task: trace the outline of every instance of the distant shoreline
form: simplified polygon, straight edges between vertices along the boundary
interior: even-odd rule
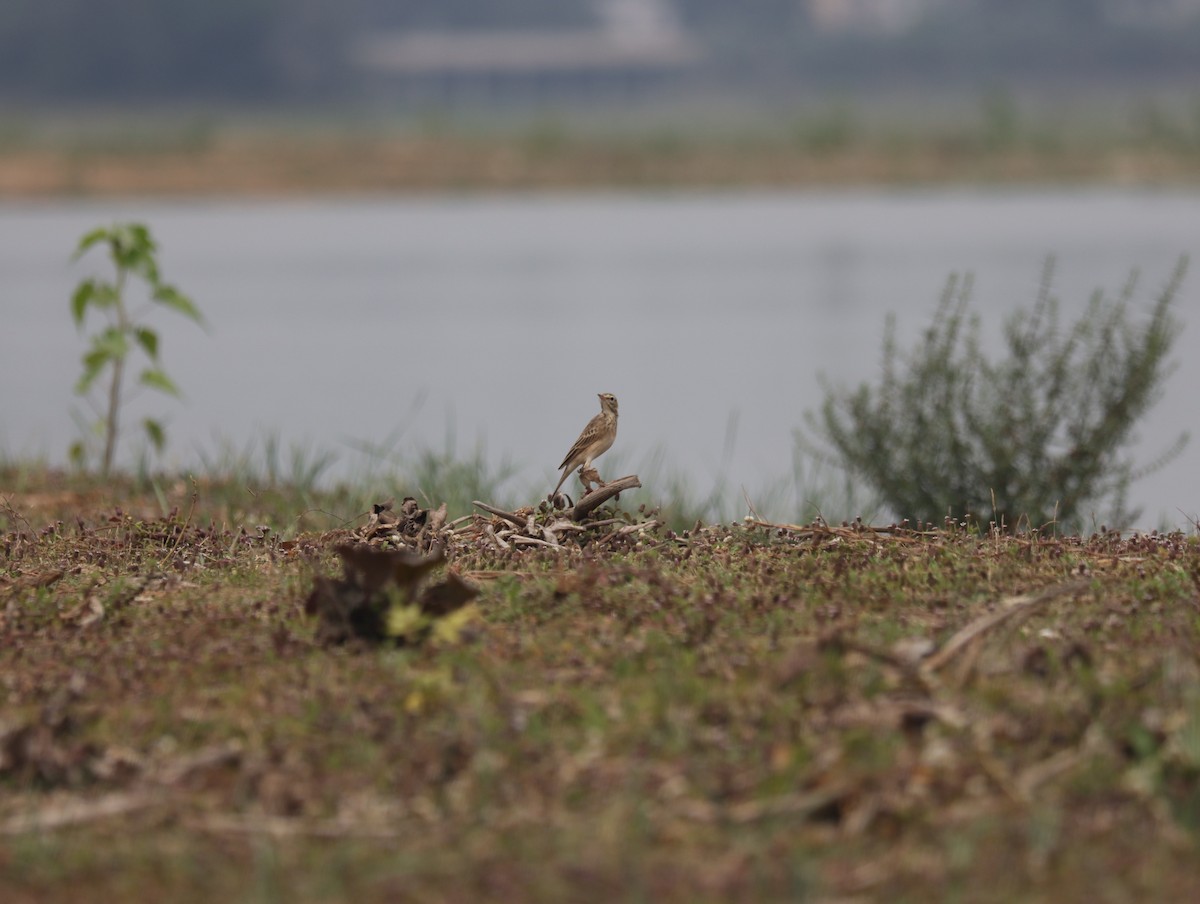
[[[1200,185],[1200,155],[1191,146],[1098,146],[989,148],[937,138],[893,147],[884,142],[860,141],[845,147],[815,149],[785,142],[610,140],[532,140],[528,137],[482,138],[452,136],[355,139],[244,136],[203,141],[196,147],[18,147],[0,148],[0,200],[76,197],[352,194],[548,190],[895,186],[951,184],[1054,184],[1156,186]]]

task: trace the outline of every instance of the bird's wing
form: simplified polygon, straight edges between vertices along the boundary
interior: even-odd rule
[[[559,467],[561,470],[577,455],[594,442],[598,434],[604,429],[604,416],[600,414],[593,417],[585,427],[579,437],[567,453]]]

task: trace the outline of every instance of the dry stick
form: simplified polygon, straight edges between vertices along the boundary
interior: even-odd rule
[[[987,631],[1018,614],[1030,615],[1034,608],[1061,597],[1082,591],[1091,584],[1087,578],[1054,586],[1036,594],[1015,596],[1003,601],[1005,608],[977,619],[951,637],[938,652],[927,659],[916,669],[892,652],[853,639],[838,636],[830,638],[828,642],[870,656],[897,668],[920,684],[935,704],[930,713],[965,742],[973,752],[981,768],[1010,801],[1026,803],[1037,785],[1070,766],[1068,759],[1053,757],[1015,779],[1006,768],[987,748],[959,708],[947,702],[935,672]]]
[[[399,837],[399,830],[391,827],[368,827],[336,821],[311,822],[293,818],[265,816],[243,816],[235,814],[214,814],[205,816],[185,819],[183,823],[189,830],[219,834],[248,835],[263,835],[278,838],[350,838],[390,840]]]
[[[14,581],[9,580],[0,576],[0,587],[7,589],[11,587],[18,590],[25,589],[41,589],[52,585],[63,578],[66,573],[63,569],[54,569],[54,570],[23,576]]]
[[[848,637],[833,635],[824,642],[874,658],[897,669],[921,687],[932,703],[928,713],[961,739],[972,751],[981,769],[1010,801],[1021,801],[1020,792],[1006,768],[985,748],[980,739],[971,729],[971,723],[967,716],[959,707],[945,699],[946,695],[934,675],[923,667],[919,668],[891,651]]]
[[[1023,594],[1001,601],[1003,608],[978,618],[952,636],[938,651],[923,662],[920,671],[925,680],[935,687],[937,680],[934,673],[988,631],[1016,616],[1028,617],[1038,607],[1052,601],[1081,592],[1090,586],[1090,579],[1080,579],[1053,586],[1035,594]],[[1036,771],[1016,777],[1011,776],[1004,764],[997,760],[973,731],[967,730],[961,732],[976,754],[982,768],[1011,801],[1027,803],[1033,790],[1047,777]],[[1070,767],[1051,758],[1045,765],[1047,776]]]
[[[243,745],[238,741],[233,740],[209,746],[188,755],[179,757],[163,765],[155,778],[158,784],[170,786],[178,785],[199,773],[218,768],[235,765],[241,761],[243,754]]]
[[[194,476],[192,479],[193,491],[190,498],[190,504],[187,516],[184,525],[181,527],[173,545],[157,566],[161,571],[176,553],[185,533],[190,524],[198,499],[199,492]]]
[[[48,805],[32,813],[15,815],[0,823],[0,835],[20,835],[35,831],[49,831],[111,818],[166,803],[166,795],[139,791],[135,792],[114,792],[95,799],[87,800],[74,799]]]
[[[597,542],[602,545],[620,537],[653,529],[662,523],[655,519],[646,522],[630,524],[624,526],[616,529],[607,534]]]
[[[763,520],[755,508],[746,490],[744,484],[741,488],[752,521],[762,524]]]
[[[953,684],[958,687],[965,687],[976,669],[983,650],[983,644],[981,638],[977,638],[969,644],[959,660],[954,672]],[[1026,608],[1023,615],[1016,617],[1012,627],[1018,627],[1032,612]]]
[[[552,549],[561,549],[562,547],[537,538],[520,535],[515,535],[511,538],[514,545],[521,546],[535,546]]]
[[[508,544],[496,534],[491,524],[487,524],[485,527],[485,533],[500,550],[505,550],[510,548]]]
[[[625,524],[625,520],[618,518],[609,518],[590,522],[586,525],[582,525],[571,522],[565,521],[556,522],[554,529],[557,531],[569,531],[579,533],[585,533],[606,526],[617,524]]]
[[[922,671],[929,675],[935,672],[947,663],[973,640],[1000,624],[1018,614],[1031,612],[1034,608],[1065,596],[1074,595],[1088,588],[1091,581],[1085,578],[1056,585],[1035,594],[1024,594],[1007,598],[1001,601],[1002,608],[977,619],[956,633],[935,653],[922,663]]]
[[[527,525],[528,519],[507,511],[500,509],[479,501],[474,501],[473,505],[491,514],[501,518],[513,524],[520,529],[524,529]]]
[[[1018,791],[1026,800],[1031,800],[1039,787],[1074,768],[1083,759],[1084,753],[1078,748],[1067,748],[1050,755],[1044,759],[1025,768],[1015,779],[1015,784]]]
[[[611,498],[624,491],[642,487],[638,475],[631,475],[608,483],[584,497],[575,505],[570,514],[573,520],[580,521],[592,511]]]
[[[803,539],[810,539],[814,541],[827,538],[836,538],[852,540],[872,537],[877,541],[883,536],[889,536],[891,542],[913,544],[919,542],[919,538],[935,536],[935,532],[919,532],[908,528],[894,527],[878,527],[867,525],[856,527],[831,527],[827,525],[811,525],[779,524],[747,517],[743,522],[744,526],[784,531]]]
[[[834,785],[833,787],[791,794],[768,800],[749,800],[723,807],[703,800],[687,800],[679,807],[680,815],[695,822],[706,823],[717,823],[725,821],[740,825],[782,816],[806,818],[818,811],[848,796],[855,789],[848,785]]]
[[[164,763],[147,775],[149,787],[144,786],[133,790],[112,792],[95,798],[71,798],[53,801],[33,812],[14,815],[0,823],[0,836],[24,834],[35,831],[46,832],[118,817],[137,811],[170,804],[178,800],[172,791],[175,787],[198,773],[233,764],[240,760],[243,750],[240,742],[232,741],[214,745]]]

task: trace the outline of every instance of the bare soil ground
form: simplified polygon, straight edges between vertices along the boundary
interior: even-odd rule
[[[0,898],[8,904],[49,901],[889,900],[1200,901],[1200,545],[1192,535],[1000,536],[945,524],[936,530],[747,524],[671,533],[646,513],[596,512],[611,523],[539,544],[518,544],[514,523],[485,515],[449,523],[428,512],[383,530],[369,515],[336,530],[299,529],[285,491],[251,499],[243,488],[168,486],[161,498],[117,480],[104,485],[29,473],[0,473]],[[331,642],[304,606],[318,576],[341,575],[335,545],[446,549],[448,570],[481,591],[455,630],[380,642]],[[542,535],[554,516],[534,513],[525,533]]]
[[[668,187],[790,187],[957,183],[1011,183],[1194,184],[1200,180],[1200,158],[1188,147],[1123,147],[1110,142],[1094,147],[1083,144],[1066,149],[981,149],[974,141],[932,140],[896,146],[878,143],[818,150],[779,142],[550,141],[495,137],[323,138],[288,139],[269,135],[233,135],[185,147],[107,149],[103,147],[0,149],[0,198],[149,195],[282,195],[319,192],[352,193],[385,192]]]

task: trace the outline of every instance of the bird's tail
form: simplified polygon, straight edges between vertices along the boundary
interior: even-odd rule
[[[554,490],[550,497],[551,501],[557,497],[562,486],[566,481],[571,472],[571,469],[564,469],[563,473]]]

